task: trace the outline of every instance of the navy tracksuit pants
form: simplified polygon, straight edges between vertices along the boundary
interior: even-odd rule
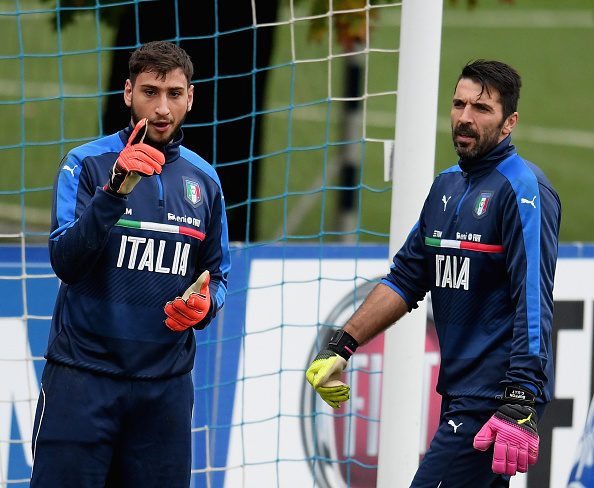
[[[168,379],[150,380],[135,380],[116,378],[48,362],[43,372],[40,395],[35,418],[32,445],[34,460],[30,488],[56,487],[65,488],[150,488],[187,488],[190,483],[191,457],[191,423],[194,394],[191,372]]]
[[[443,397],[441,407],[440,424],[411,484],[411,488],[509,488],[509,476],[495,474],[492,470],[493,446],[484,452],[473,448],[473,441],[476,434],[501,405],[501,401],[466,397],[453,398]],[[545,405],[535,406],[539,420],[544,413]]]

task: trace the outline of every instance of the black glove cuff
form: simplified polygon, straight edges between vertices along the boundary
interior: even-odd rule
[[[126,198],[126,195],[118,193],[116,190],[112,189],[112,188],[108,182],[104,187],[104,190],[111,195],[115,196],[122,199]]]
[[[521,405],[534,406],[535,402],[535,395],[531,389],[522,385],[513,384],[506,387],[503,395],[502,400],[506,403]]]
[[[510,421],[514,424],[523,429],[537,435],[537,429],[538,417],[536,411],[531,406],[514,404],[516,405],[507,404],[502,406],[501,406],[495,414],[496,417],[509,423]]]
[[[342,329],[339,329],[333,334],[328,343],[327,349],[337,353],[338,354],[348,361],[351,356],[356,350],[359,345],[355,339],[349,334]]]

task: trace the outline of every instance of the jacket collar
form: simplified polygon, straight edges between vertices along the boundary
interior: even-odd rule
[[[463,172],[471,176],[476,176],[486,173],[503,161],[512,155],[516,153],[516,148],[511,142],[511,135],[509,135],[489,152],[489,153],[479,160],[468,160],[460,159],[458,163]]]
[[[156,147],[164,153],[165,157],[165,164],[169,163],[175,160],[179,157],[181,144],[184,135],[181,127],[175,136],[173,141],[165,146]],[[133,130],[132,122],[128,127],[120,131],[119,135],[124,144],[126,144]]]

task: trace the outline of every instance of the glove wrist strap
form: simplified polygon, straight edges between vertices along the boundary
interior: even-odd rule
[[[515,384],[513,385],[506,386],[502,400],[506,403],[531,406],[534,406],[535,402],[535,395],[533,391],[529,388],[522,385]]]
[[[109,183],[106,183],[103,189],[103,190],[112,195],[120,198],[124,198],[127,196],[126,195],[119,193],[111,187]]]
[[[352,336],[342,329],[339,329],[333,334],[328,343],[327,349],[335,352],[348,361],[351,356],[356,350],[359,344],[357,342]]]

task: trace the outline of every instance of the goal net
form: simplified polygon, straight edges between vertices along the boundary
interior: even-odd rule
[[[153,1],[4,0],[0,2],[0,27],[4,37],[0,47],[0,153],[2,161],[0,196],[0,486],[27,486],[32,462],[30,438],[53,305],[59,285],[47,257],[52,183],[61,158],[73,147],[126,127],[130,114],[122,99],[129,53],[141,43],[162,38],[181,44],[194,59],[195,102],[184,126],[184,144],[214,165],[220,176],[227,206],[232,253],[228,303],[214,324],[197,334],[192,484],[197,487],[279,486],[374,487],[377,475],[382,345],[375,341],[349,367],[364,374],[352,378],[353,402],[335,413],[321,403],[304,384],[307,364],[331,332],[344,322],[389,266],[391,182],[384,163],[389,157],[395,132],[402,2],[363,0],[256,0],[237,2],[175,0]]]

